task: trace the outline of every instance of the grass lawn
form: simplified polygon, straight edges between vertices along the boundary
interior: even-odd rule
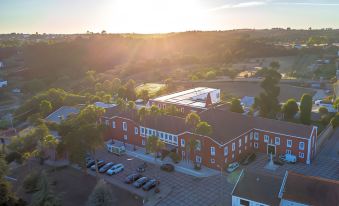
[[[70,167],[58,168],[55,172],[52,167],[46,166],[42,166],[35,164],[31,167],[38,170],[45,169],[48,173],[49,181],[57,183],[53,187],[54,191],[61,197],[62,203],[63,206],[79,206],[86,205],[89,196],[95,186],[97,181],[95,177],[85,174],[81,171]],[[21,186],[24,178],[31,170],[27,164],[16,169],[12,170],[10,176],[15,178],[18,180],[16,182],[12,182],[13,186],[13,190],[16,192],[19,197],[21,197],[28,202],[30,202],[32,194],[26,194]],[[116,199],[116,205],[127,206],[134,206],[142,205],[142,199],[129,192],[119,188],[113,186],[111,187]]]
[[[137,93],[141,91],[142,90],[148,90],[149,94],[152,95],[153,95],[163,87],[165,86],[164,84],[154,83],[146,83],[141,85],[140,85],[136,87],[136,91]]]

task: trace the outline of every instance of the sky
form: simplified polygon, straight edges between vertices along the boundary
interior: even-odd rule
[[[0,0],[0,33],[9,33],[13,32],[22,33],[83,33],[87,31],[100,32],[104,30],[110,33],[157,33],[176,32],[192,30],[224,30],[250,28],[261,29],[279,27],[285,28],[290,27],[295,29],[322,28],[339,28],[339,0]]]

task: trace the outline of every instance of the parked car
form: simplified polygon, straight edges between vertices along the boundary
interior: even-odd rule
[[[160,169],[168,172],[170,172],[174,171],[174,165],[167,163],[163,164],[162,164],[160,168],[162,168]]]
[[[138,173],[134,173],[132,174],[131,174],[126,177],[124,182],[127,184],[130,184],[134,182],[140,178],[142,177],[142,175]]]
[[[148,191],[155,187],[157,184],[157,183],[156,179],[151,179],[143,185],[142,189],[146,191]]]
[[[95,163],[95,160],[90,160],[86,162],[86,167],[88,168],[92,167]]]
[[[279,159],[285,162],[294,164],[295,162],[296,164],[297,159],[295,155],[289,154],[281,154],[280,156],[279,154]]]
[[[111,168],[114,164],[113,162],[110,162],[106,164],[98,170],[100,171],[98,172],[103,173],[107,171],[107,170]]]
[[[136,170],[138,172],[145,172],[147,165],[147,164],[145,161],[144,163],[138,166]]]
[[[136,181],[133,183],[133,186],[137,188],[139,188],[143,186],[145,184],[147,183],[145,182],[149,181],[149,178],[148,177],[142,177],[140,178]]]
[[[279,158],[275,157],[273,160],[273,163],[277,165],[282,165],[285,163]]]
[[[250,153],[246,155],[240,160],[241,165],[242,164],[243,165],[247,165],[255,160],[256,156],[256,154],[254,153]]]
[[[238,162],[234,162],[230,164],[229,163],[227,170],[227,172],[231,173],[232,172],[236,170],[239,166],[239,163]]]
[[[117,174],[123,171],[124,170],[124,166],[121,164],[117,164],[113,166],[108,170],[107,171],[106,173],[109,175]]]
[[[103,166],[105,165],[105,161],[103,160],[98,160],[97,165],[98,165],[98,169],[99,169]],[[91,167],[91,170],[95,171],[96,169],[95,165],[94,163]]]

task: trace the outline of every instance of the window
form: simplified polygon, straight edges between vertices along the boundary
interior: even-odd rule
[[[172,135],[169,135],[169,141],[172,141]]]
[[[268,135],[264,135],[264,142],[268,143],[269,141],[269,136]]]
[[[127,131],[127,123],[125,122],[123,122],[123,131]]]
[[[254,148],[258,149],[258,143],[254,143]]]
[[[124,140],[127,140],[128,139],[127,135],[124,135]]]
[[[245,144],[245,150],[247,150],[247,146]]]
[[[185,139],[181,139],[181,147],[185,147]]]
[[[304,142],[300,142],[299,145],[299,150],[304,150]]]
[[[241,154],[241,152],[243,151],[239,150],[239,154]]]
[[[142,139],[142,145],[145,145],[145,139]]]
[[[228,154],[228,146],[225,146],[224,151],[224,156],[227,156]]]
[[[184,112],[184,108],[182,108],[180,109],[183,114]]]
[[[163,139],[163,132],[159,132],[160,139]]]
[[[115,128],[115,121],[112,121],[112,128]]]
[[[286,150],[286,154],[291,154],[291,150]]]
[[[255,132],[254,135],[254,140],[258,141],[259,140],[259,136],[258,132]]]
[[[109,126],[107,125],[109,125],[109,120],[105,120],[105,125]]]
[[[292,140],[287,140],[287,147],[290,147],[288,148],[292,147]]]
[[[196,148],[199,152],[201,149],[201,144],[200,140],[196,140],[197,143]]]
[[[139,128],[135,127],[135,132],[136,136],[138,133],[138,129]]]
[[[250,204],[250,202],[246,200],[240,199],[240,205],[245,206],[249,206]]]
[[[215,163],[215,159],[211,158],[211,163],[215,164],[213,163]]]
[[[279,137],[275,137],[275,143],[276,145],[280,145],[280,138]]]
[[[235,151],[235,143],[232,143],[232,151]]]
[[[253,132],[251,132],[250,135],[250,140],[254,139],[253,138]]]
[[[165,133],[165,140],[168,140],[168,135],[169,134]]]
[[[232,154],[232,159],[234,159],[234,154]]]
[[[239,141],[239,147],[241,147],[242,142],[240,138]]]
[[[163,103],[163,109],[167,108],[166,107],[165,103],[164,105]]]
[[[246,134],[245,139],[245,143],[246,145],[247,141],[248,136]]]
[[[304,153],[303,152],[299,152],[299,156],[300,158],[304,158]]]
[[[215,147],[212,147],[210,148],[211,152],[211,156],[215,156]]]
[[[153,136],[156,136],[156,130],[153,130]]]
[[[158,104],[158,108],[161,108],[161,104]]]
[[[202,158],[200,156],[196,156],[196,161],[197,163],[201,163],[202,162]]]
[[[173,136],[173,142],[177,143],[178,141],[178,137],[177,136]]]

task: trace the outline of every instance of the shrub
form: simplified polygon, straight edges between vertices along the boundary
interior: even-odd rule
[[[29,193],[37,191],[37,186],[39,181],[40,175],[40,173],[36,171],[34,171],[30,173],[24,178],[23,183],[23,188],[25,189],[26,193]]]
[[[179,159],[179,155],[175,152],[170,152],[169,157],[172,159],[173,163],[176,163],[174,164],[179,163],[180,157]]]
[[[5,159],[7,162],[9,164],[14,161],[15,161],[20,164],[22,163],[22,157],[21,153],[17,152],[18,151],[13,151],[6,155]]]

